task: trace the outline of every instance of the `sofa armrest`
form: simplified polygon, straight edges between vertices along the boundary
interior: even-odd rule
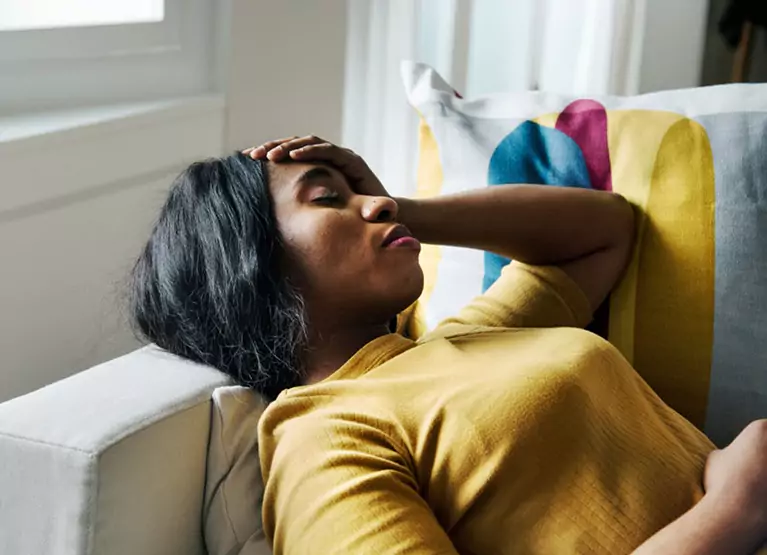
[[[223,373],[185,361],[149,346],[0,405],[0,553],[27,553],[69,555],[166,555],[170,553],[205,554],[201,521],[212,390],[229,382]]]

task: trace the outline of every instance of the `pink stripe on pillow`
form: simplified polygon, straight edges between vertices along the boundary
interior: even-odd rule
[[[607,126],[607,115],[603,106],[598,102],[591,100],[578,100],[569,104],[560,114],[556,123],[556,129],[564,133],[576,142],[582,151],[589,174],[592,187],[599,190],[612,191],[611,165],[608,145]]]

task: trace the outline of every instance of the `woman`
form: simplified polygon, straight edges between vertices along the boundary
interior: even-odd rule
[[[767,539],[767,473],[762,462],[767,452],[766,423],[751,424],[730,447],[718,452],[702,434],[658,399],[612,345],[581,329],[617,281],[630,255],[634,226],[632,208],[618,195],[573,188],[515,186],[488,188],[460,195],[427,200],[392,199],[359,156],[314,137],[281,139],[224,159],[195,163],[181,175],[134,270],[133,312],[140,331],[150,340],[175,354],[214,366],[274,400],[260,420],[260,458],[266,485],[262,520],[276,553],[476,554],[509,553],[751,553]],[[418,263],[419,241],[484,249],[515,259],[489,291],[424,338],[414,341],[392,332],[392,320],[419,297],[424,280]]]

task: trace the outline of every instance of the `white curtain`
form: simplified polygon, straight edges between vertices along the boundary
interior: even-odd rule
[[[541,3],[542,41],[540,47],[540,64],[538,68],[539,89],[572,94],[602,95],[607,94],[630,95],[639,93],[640,66],[644,34],[644,16],[646,5],[644,0],[546,0]]]
[[[414,191],[417,146],[417,117],[408,106],[403,92],[399,69],[400,60],[408,59],[430,63],[464,96],[527,90],[542,90],[575,95],[634,94],[638,91],[644,21],[645,0],[349,0],[344,122],[344,143],[361,154],[393,194],[404,195]]]

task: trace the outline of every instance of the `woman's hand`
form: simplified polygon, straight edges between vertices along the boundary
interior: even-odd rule
[[[713,452],[709,457],[704,474],[705,496],[700,502],[677,520],[660,531],[636,550],[633,555],[751,555],[764,545],[767,535],[767,443],[767,419],[751,423],[726,449]]]
[[[709,456],[704,475],[704,485],[707,496],[717,499],[723,508],[729,506],[736,510],[744,520],[752,521],[753,525],[761,529],[763,541],[767,540],[767,420],[759,420],[748,425],[729,446],[722,450],[715,451]]]
[[[268,142],[242,152],[254,159],[266,159],[273,162],[292,160],[299,162],[325,162],[331,164],[344,174],[355,192],[362,195],[377,196],[390,196],[384,187],[362,158],[351,150],[340,147],[315,136],[309,136],[301,138],[295,137],[281,139]]]

